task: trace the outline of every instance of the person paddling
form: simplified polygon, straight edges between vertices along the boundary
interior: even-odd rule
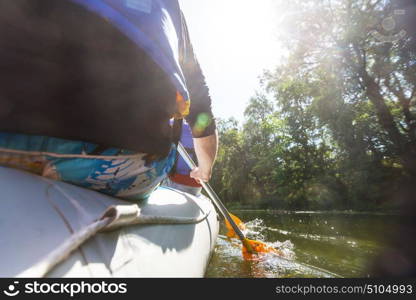
[[[194,54],[184,18],[177,0],[139,1],[97,0],[15,0],[0,2],[0,165],[20,169],[53,179],[60,180],[128,200],[146,199],[167,175],[175,161],[178,126],[168,126],[172,117],[177,125],[183,117],[190,124],[199,165],[193,172],[194,179],[209,181],[217,150],[217,137],[215,120],[211,110],[211,101],[202,71]]]

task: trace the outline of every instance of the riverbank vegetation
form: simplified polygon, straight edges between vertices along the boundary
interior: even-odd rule
[[[310,1],[292,0],[287,2],[288,14],[278,26],[283,29],[279,37],[284,41],[288,53],[285,61],[274,70],[266,72],[261,79],[262,88],[249,102],[246,108],[244,122],[239,123],[235,119],[219,120],[220,148],[212,182],[216,190],[228,205],[276,209],[359,210],[393,209],[399,205],[403,186],[416,180],[416,44],[413,29],[414,6],[406,6],[407,1],[348,0],[330,1],[314,0]]]

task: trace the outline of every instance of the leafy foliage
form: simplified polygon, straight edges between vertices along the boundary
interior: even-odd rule
[[[281,23],[282,35],[289,52],[286,62],[273,71],[266,72],[262,79],[264,90],[251,99],[245,111],[245,122],[240,126],[236,120],[221,121],[219,126],[221,147],[214,175],[214,185],[225,199],[245,205],[291,209],[373,209],[379,207],[396,192],[402,180],[416,177],[416,52],[413,46],[414,38],[408,35],[390,41],[380,40],[380,35],[387,36],[386,30],[381,26],[397,8],[392,2],[372,0],[292,0],[287,4],[289,17]]]

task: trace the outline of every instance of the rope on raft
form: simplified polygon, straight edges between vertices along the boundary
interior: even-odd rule
[[[142,215],[139,206],[135,204],[133,205],[120,205],[110,206],[99,219],[75,232],[58,247],[50,253],[44,258],[33,266],[17,275],[17,277],[44,277],[57,265],[64,260],[75,250],[85,243],[88,239],[101,232],[111,231],[121,227],[140,224],[196,224],[202,222],[209,216],[210,212],[203,213],[197,217],[176,217],[154,216]]]

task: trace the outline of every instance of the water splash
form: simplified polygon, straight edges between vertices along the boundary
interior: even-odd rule
[[[264,237],[267,236],[267,231],[276,232],[282,235],[287,236],[291,238],[300,238],[312,241],[322,242],[329,243],[335,245],[339,245],[346,246],[357,249],[358,245],[362,248],[368,249],[370,251],[374,251],[379,248],[375,245],[367,242],[337,234],[338,235],[328,235],[305,233],[300,233],[269,227],[265,225],[262,219],[257,218],[246,223],[247,229],[243,232],[250,238],[251,238],[263,241],[268,239]],[[277,242],[276,247],[279,248],[279,242]],[[287,247],[283,247],[283,251],[287,249]],[[323,223],[327,225],[327,220]]]
[[[293,250],[294,246],[291,241],[267,243],[266,244],[270,246],[274,246],[285,252],[284,256],[279,256],[272,253],[266,253],[261,255],[258,260],[252,261],[245,261],[241,255],[241,246],[239,242],[235,240],[231,240],[225,236],[220,235],[217,245],[216,252],[220,253],[221,257],[226,257],[228,260],[221,265],[227,266],[222,271],[224,275],[227,270],[239,270],[242,264],[246,272],[249,271],[250,277],[261,278],[303,277],[319,277],[323,278],[340,277],[337,275],[319,268],[301,263],[295,261],[295,256]],[[231,275],[235,277],[236,273]]]
[[[268,231],[273,231],[288,235],[290,233],[275,228],[267,227],[262,219],[258,218],[245,223],[246,227],[244,233],[248,238],[261,241],[274,248],[280,251],[283,255],[277,255],[274,253],[263,253],[259,258],[254,261],[244,261],[241,255],[241,245],[239,241],[235,240],[231,240],[225,236],[220,236],[217,247],[217,251],[221,253],[223,257],[229,258],[226,264],[230,267],[237,264],[243,264],[252,277],[270,278],[283,277],[318,277],[327,278],[339,276],[328,271],[303,263],[296,262],[295,246],[290,240],[280,241],[267,241],[266,236]]]

